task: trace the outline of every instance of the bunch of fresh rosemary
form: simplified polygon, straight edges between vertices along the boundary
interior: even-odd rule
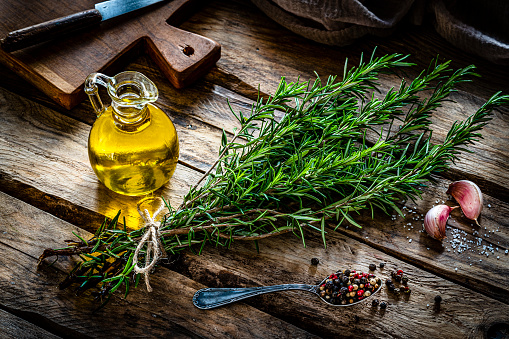
[[[319,80],[293,83],[287,83],[283,77],[273,96],[266,100],[259,99],[248,114],[233,112],[241,125],[231,140],[223,133],[219,158],[198,184],[192,187],[179,208],[169,207],[161,228],[161,240],[167,253],[173,254],[187,248],[201,252],[207,243],[228,247],[234,240],[256,240],[291,231],[304,240],[303,228],[314,229],[324,237],[330,225],[350,224],[360,227],[355,220],[355,214],[365,210],[389,213],[394,210],[402,214],[396,204],[403,199],[416,199],[432,173],[444,171],[460,151],[468,151],[465,146],[481,137],[478,131],[488,122],[491,110],[498,105],[509,103],[509,96],[497,93],[466,121],[454,123],[442,144],[431,144],[430,114],[453,92],[456,85],[473,75],[473,65],[453,72],[448,63],[432,62],[431,66],[410,83],[403,81],[399,88],[389,90],[380,100],[372,94],[377,88],[378,75],[383,72],[392,72],[411,65],[405,61],[405,56],[394,54],[368,60],[348,70],[346,64],[342,80],[330,77],[324,85]],[[63,249],[45,251],[42,258],[54,255],[79,255],[82,260],[62,284],[62,288],[79,281],[78,292],[93,286],[100,286],[99,296],[108,297],[122,285],[128,294],[130,283],[138,283],[139,275],[133,274],[133,252],[145,230],[116,229],[118,216],[108,224],[104,222],[93,238],[87,241],[82,239]]]

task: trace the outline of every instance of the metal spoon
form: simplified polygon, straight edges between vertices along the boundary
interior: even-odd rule
[[[372,292],[370,296],[356,302],[344,305],[334,304],[321,297],[318,291],[320,286],[325,283],[328,278],[327,276],[319,285],[297,284],[286,284],[269,286],[242,288],[205,288],[197,291],[193,297],[193,304],[200,309],[211,309],[245,299],[251,297],[273,292],[293,290],[302,290],[316,294],[319,298],[330,306],[352,306],[361,303],[368,299],[380,290],[382,286],[381,280],[378,288]]]

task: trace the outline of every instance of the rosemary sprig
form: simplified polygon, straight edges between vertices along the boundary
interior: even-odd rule
[[[304,240],[304,227],[313,229],[322,234],[324,242],[329,223],[333,222],[338,226],[348,224],[361,227],[355,220],[355,214],[368,209],[373,217],[376,211],[401,213],[396,203],[404,199],[416,199],[432,174],[444,171],[468,145],[481,138],[479,131],[490,119],[490,112],[499,105],[509,104],[509,96],[498,93],[465,121],[454,123],[442,144],[432,144],[430,115],[455,91],[455,86],[475,75],[473,65],[454,71],[449,68],[449,62],[440,63],[436,60],[412,82],[402,81],[398,89],[391,89],[380,99],[372,93],[378,90],[378,77],[381,72],[390,72],[413,65],[405,61],[407,56],[393,54],[360,62],[359,66],[348,69],[346,65],[342,80],[330,76],[324,84],[319,80],[289,83],[283,78],[274,94],[266,100],[258,99],[248,114],[231,111],[242,125],[229,142],[224,133],[218,159],[197,184],[191,188],[181,205],[175,209],[170,206],[161,228],[161,240],[166,251],[173,254],[185,249],[201,252],[207,243],[228,247],[234,240],[257,240],[291,231]],[[137,283],[139,275],[133,276],[133,252],[144,230],[131,231],[115,229],[118,216],[109,225],[103,224],[94,237],[87,241],[81,240],[64,249],[47,251],[42,257],[54,255],[80,255],[83,260],[71,273],[64,285],[79,281],[79,291],[99,284],[98,298],[106,298],[123,284],[127,296],[131,282]]]

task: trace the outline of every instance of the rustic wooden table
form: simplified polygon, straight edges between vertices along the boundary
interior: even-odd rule
[[[68,111],[56,105],[39,91],[2,66],[0,76],[0,337],[292,337],[379,337],[480,338],[509,332],[509,256],[504,253],[509,247],[509,109],[495,111],[493,121],[483,130],[484,140],[472,146],[473,154],[462,154],[459,161],[424,192],[422,201],[406,205],[422,214],[438,201],[447,200],[445,191],[452,179],[474,180],[485,194],[485,204],[480,227],[474,226],[456,210],[448,222],[448,240],[457,235],[466,241],[482,242],[472,252],[458,253],[448,241],[442,245],[420,232],[422,223],[401,219],[379,214],[375,220],[360,219],[363,229],[341,228],[329,234],[325,250],[320,235],[309,233],[306,248],[297,237],[289,234],[260,241],[257,253],[254,243],[235,243],[229,250],[209,247],[199,256],[187,251],[170,265],[159,267],[152,276],[152,294],[140,286],[125,299],[118,293],[103,310],[94,312],[98,305],[88,294],[76,297],[71,289],[59,290],[57,286],[71,268],[71,261],[63,259],[50,266],[50,260],[38,270],[37,259],[44,249],[61,247],[74,231],[86,237],[95,231],[105,217],[113,217],[120,208],[131,228],[141,223],[135,207],[137,199],[117,195],[100,184],[89,165],[87,154],[87,137],[95,116],[87,101]],[[177,205],[187,190],[213,162],[220,144],[221,130],[231,131],[236,123],[227,108],[227,98],[236,109],[247,110],[257,95],[258,85],[263,93],[273,93],[282,75],[291,80],[311,78],[314,70],[321,76],[342,73],[345,57],[355,64],[362,52],[369,53],[378,45],[377,55],[396,52],[412,54],[411,60],[419,65],[407,73],[413,77],[438,53],[441,59],[452,59],[454,68],[474,63],[483,77],[462,85],[452,101],[434,115],[435,136],[439,141],[453,122],[470,114],[497,90],[509,93],[509,68],[494,65],[456,49],[435,33],[432,27],[404,27],[387,39],[367,37],[346,48],[329,47],[306,40],[278,26],[247,1],[222,0],[210,3],[182,25],[184,29],[212,38],[222,45],[222,57],[209,74],[185,90],[174,90],[148,56],[140,56],[124,68],[142,72],[154,81],[160,90],[159,106],[171,117],[177,128],[181,144],[179,165],[170,183],[158,193]],[[315,283],[328,273],[342,267],[354,267],[366,271],[368,264],[386,262],[386,269],[377,271],[385,278],[396,268],[404,270],[410,279],[411,296],[397,297],[383,289],[378,297],[390,303],[385,313],[364,304],[348,308],[328,307],[313,295],[302,292],[284,292],[262,296],[210,311],[198,310],[191,302],[194,292],[203,287],[241,287],[288,283]],[[394,77],[384,77],[384,87],[396,86],[400,80]],[[440,309],[434,307],[434,297],[439,294],[444,298]],[[311,266],[310,258],[319,258],[320,264]],[[493,252],[482,248],[493,247]]]

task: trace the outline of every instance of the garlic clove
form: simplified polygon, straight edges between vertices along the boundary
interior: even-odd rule
[[[478,220],[477,220],[482,210],[483,204],[483,197],[481,191],[478,186],[474,183],[470,181],[466,180],[462,180],[451,183],[446,193],[452,195],[459,204],[465,216],[471,220],[475,220],[477,225],[479,225]]]
[[[424,227],[426,231],[429,235],[435,239],[439,240],[443,240],[446,236],[446,223],[452,210],[458,207],[450,207],[446,205],[437,205],[428,211],[424,219]]]

